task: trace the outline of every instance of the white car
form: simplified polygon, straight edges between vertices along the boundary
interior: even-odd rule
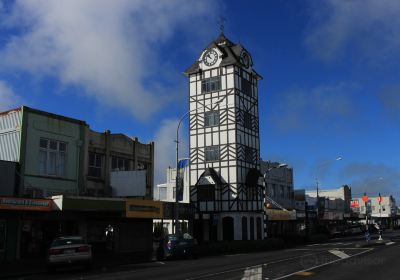
[[[90,268],[92,261],[92,255],[91,246],[86,243],[82,237],[78,236],[66,236],[57,238],[53,241],[48,251],[48,264],[49,268],[62,267],[60,266],[71,264],[83,264],[86,268]]]

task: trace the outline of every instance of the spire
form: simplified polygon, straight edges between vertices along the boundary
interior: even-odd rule
[[[225,19],[222,15],[220,16],[219,17],[218,22],[221,34],[222,36],[224,33],[224,27],[225,27],[224,25],[226,21],[226,17]]]

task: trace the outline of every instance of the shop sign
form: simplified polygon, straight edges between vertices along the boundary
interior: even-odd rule
[[[279,210],[275,209],[266,209],[266,213],[268,217],[268,220],[296,220],[296,211]]]
[[[5,197],[0,197],[0,209],[15,210],[39,211],[52,211],[52,209],[53,201],[48,199],[35,199],[25,198]]]
[[[163,203],[159,201],[148,200],[134,199],[128,199],[126,202],[126,217],[131,218],[142,218],[161,219],[163,216]]]
[[[350,207],[353,208],[359,208],[359,201],[357,200],[351,200]]]

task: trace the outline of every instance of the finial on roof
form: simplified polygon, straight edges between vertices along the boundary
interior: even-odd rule
[[[221,15],[218,20],[218,22],[220,29],[222,35],[224,32],[224,25],[226,21],[226,18],[225,18]]]

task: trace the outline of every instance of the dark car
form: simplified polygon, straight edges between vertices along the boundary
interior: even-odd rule
[[[170,234],[161,239],[159,246],[157,250],[157,260],[162,260],[166,258],[173,257],[189,257],[198,258],[199,248],[197,241],[189,234],[186,233],[182,235],[180,234]]]

